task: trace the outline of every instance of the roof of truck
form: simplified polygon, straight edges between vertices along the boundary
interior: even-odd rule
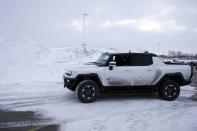
[[[123,52],[125,53],[121,52],[105,52],[104,54],[118,55],[129,55],[127,54],[136,55],[144,55],[155,56],[156,58],[157,55],[153,53],[149,53],[147,52],[143,53],[129,52],[127,53]]]

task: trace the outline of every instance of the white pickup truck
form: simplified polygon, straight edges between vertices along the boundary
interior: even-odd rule
[[[76,91],[79,98],[81,102],[87,103],[95,101],[98,96],[102,93],[121,92],[125,91],[126,92],[140,91],[157,92],[159,97],[165,100],[170,100],[168,101],[174,100],[179,96],[180,92],[180,87],[191,83],[191,80],[193,73],[192,67],[189,65],[180,64],[174,65],[166,64],[161,60],[155,54],[147,53],[103,53],[97,61],[90,63],[82,65],[75,66],[65,71],[63,76],[64,82],[64,86],[73,91]]]

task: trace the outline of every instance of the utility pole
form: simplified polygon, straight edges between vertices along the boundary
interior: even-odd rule
[[[86,41],[87,43],[86,38],[86,16],[89,14],[84,13],[83,16],[83,32],[82,45],[83,50],[84,54],[87,54],[87,50],[86,45],[87,44]]]
[[[158,56],[160,52],[160,43],[157,43],[158,47]]]

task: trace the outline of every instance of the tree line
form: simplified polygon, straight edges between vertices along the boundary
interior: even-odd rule
[[[168,51],[168,55],[163,55],[165,54],[159,55],[159,57],[164,58],[171,58],[186,59],[197,59],[197,54],[189,53],[184,53],[180,51],[170,51],[172,50]]]

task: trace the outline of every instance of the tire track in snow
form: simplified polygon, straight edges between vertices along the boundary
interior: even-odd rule
[[[58,96],[54,95],[55,96],[42,96],[34,97],[16,98],[18,97],[14,98],[0,99],[1,103],[0,101],[0,107],[9,108],[16,108],[23,107],[34,106],[44,104],[49,104],[59,102],[70,101],[76,98],[74,97],[76,96],[70,95],[71,96],[62,95]],[[3,103],[7,103],[6,104],[2,104],[2,102],[3,100]]]

